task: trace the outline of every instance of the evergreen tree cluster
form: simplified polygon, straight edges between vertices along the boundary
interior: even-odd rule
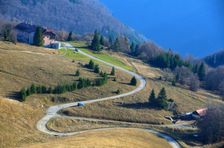
[[[20,101],[25,101],[26,97],[27,97],[34,94],[61,94],[66,92],[70,92],[74,91],[78,89],[86,88],[92,86],[101,86],[107,83],[108,79],[107,74],[103,74],[105,75],[101,78],[96,79],[91,81],[90,79],[83,78],[79,78],[78,82],[74,82],[71,84],[66,84],[58,85],[54,87],[38,86],[37,86],[33,84],[29,87],[28,88],[24,88],[19,92],[20,96]]]
[[[206,73],[206,68],[204,63],[200,63],[202,64],[197,64],[193,65],[192,71],[197,74],[201,82],[202,81],[205,79]]]
[[[103,45],[104,46],[105,45],[105,41],[103,36],[101,35],[99,35],[101,34],[96,31],[94,33],[94,35],[93,40],[92,40],[90,48],[94,51],[99,52],[101,51]]]
[[[100,68],[98,64],[95,64],[93,60],[90,60],[88,64],[85,66],[89,69],[92,70],[96,73],[100,73]]]
[[[167,109],[168,105],[168,101],[165,88],[162,88],[159,93],[157,97],[156,96],[155,92],[156,91],[152,90],[149,98],[149,105],[154,107],[156,108]]]
[[[169,53],[163,53],[150,60],[149,63],[153,66],[164,69],[167,68],[172,69],[170,70],[175,70],[176,67],[180,67],[183,66],[187,67],[191,67],[191,64],[187,62],[182,60],[179,55],[171,53],[167,52]]]

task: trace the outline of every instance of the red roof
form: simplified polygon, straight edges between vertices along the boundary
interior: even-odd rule
[[[207,108],[203,108],[203,109],[196,110],[196,112],[197,112],[199,116],[205,116],[207,111]]]

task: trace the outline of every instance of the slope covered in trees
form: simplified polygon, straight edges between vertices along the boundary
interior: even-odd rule
[[[217,67],[223,65],[224,65],[224,51],[222,51],[217,53],[216,53],[212,55],[205,57],[204,60],[209,66],[213,67]]]
[[[17,21],[22,21],[29,22],[34,24],[48,27],[59,30],[64,30],[68,32],[72,31],[79,34],[91,33],[95,31],[96,29],[101,32],[105,35],[116,37],[118,35],[124,35],[129,37],[129,39],[136,40],[142,40],[141,36],[131,29],[123,24],[112,16],[112,14],[97,0],[53,0],[55,1],[49,0],[9,0],[11,1],[0,0],[0,18]]]

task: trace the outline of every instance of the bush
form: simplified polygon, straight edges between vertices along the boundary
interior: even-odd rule
[[[80,76],[80,71],[78,69],[75,74],[75,76]]]

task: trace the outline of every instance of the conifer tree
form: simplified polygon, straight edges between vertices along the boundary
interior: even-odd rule
[[[44,43],[43,38],[43,29],[41,27],[37,27],[36,30],[35,34],[34,35],[33,44],[37,46],[43,46]]]
[[[119,38],[116,38],[116,39],[112,47],[113,50],[116,51],[120,51],[120,45]]]
[[[151,91],[151,93],[149,99],[149,104],[153,106],[156,106],[157,105],[157,101],[154,89]]]
[[[99,33],[96,31],[95,31],[93,40],[92,41],[91,45],[91,49],[98,52],[100,51],[100,40]]]
[[[80,71],[78,69],[75,74],[75,76],[80,76]]]
[[[198,70],[198,76],[201,81],[203,81],[205,77],[206,73],[205,71],[205,67],[204,63],[201,63],[201,64]]]
[[[130,45],[131,55],[133,55],[134,56],[136,52],[136,47],[134,43],[132,41],[131,47]]]
[[[115,76],[115,69],[116,68],[112,67],[111,74],[113,76]]]
[[[104,38],[101,34],[100,40],[100,44],[104,46],[105,43]]]
[[[137,80],[136,77],[132,77],[130,84],[134,86],[138,85],[137,84]]]
[[[158,101],[158,107],[162,108],[166,108],[168,104],[167,103],[167,97],[165,88],[162,88],[158,95],[157,99]]]
[[[100,69],[98,64],[94,66],[94,72],[96,73],[100,73]]]
[[[68,36],[67,41],[72,41],[72,34],[74,33],[70,32]]]
[[[89,69],[94,69],[95,64],[94,64],[93,60],[90,60],[88,66]]]

